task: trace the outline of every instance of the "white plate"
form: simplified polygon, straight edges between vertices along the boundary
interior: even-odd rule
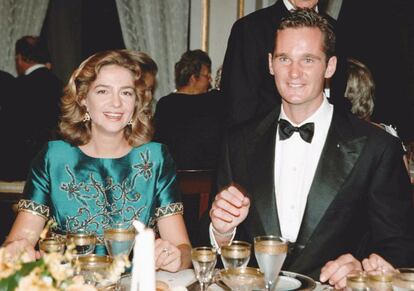
[[[285,291],[294,290],[298,289],[301,285],[301,282],[295,278],[281,275],[279,277],[275,287],[276,289],[276,291]]]

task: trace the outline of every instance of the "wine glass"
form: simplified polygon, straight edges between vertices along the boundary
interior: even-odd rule
[[[54,253],[58,253],[63,254],[64,252],[65,244],[63,240],[59,237],[46,237],[48,238],[40,239],[39,242],[39,250],[47,254]]]
[[[112,262],[112,258],[109,256],[102,256],[94,254],[90,254],[88,255],[80,256],[75,259],[74,258],[74,262],[76,273],[83,276],[86,283],[91,285],[96,286],[105,282],[105,277],[107,277],[107,273]]]
[[[128,224],[122,223],[112,223],[109,227],[104,229],[104,242],[108,252],[111,256],[124,255],[129,256],[132,249],[135,241],[136,231],[134,227],[129,223]]]
[[[270,291],[274,289],[277,279],[287,254],[288,248],[288,244],[287,240],[281,237],[270,235],[266,236],[258,236],[254,238],[254,244],[255,254],[260,270],[264,273],[265,277],[266,290]]]
[[[234,241],[229,245],[221,247],[221,258],[225,269],[234,268],[245,268],[249,262],[251,251],[251,244],[247,242],[241,241]]]
[[[363,271],[356,270],[358,271],[353,271],[347,275],[346,282],[346,291],[367,291],[369,290],[367,282],[367,274]]]
[[[68,232],[67,235],[67,245],[73,245],[75,248],[76,256],[83,256],[91,254],[94,251],[96,243],[96,235],[93,233],[89,232],[85,230],[79,230],[76,232]]]
[[[191,250],[191,255],[195,273],[196,277],[200,284],[200,290],[202,291],[206,290],[208,286],[211,281],[214,271],[216,263],[217,258],[216,257],[216,250],[211,247],[196,247]]]
[[[371,290],[392,291],[393,289],[392,285],[394,273],[394,271],[382,269],[377,270],[367,271],[367,283],[369,290]]]
[[[394,273],[393,284],[393,289],[396,291],[403,291],[414,290],[414,268],[399,268],[395,274]]]

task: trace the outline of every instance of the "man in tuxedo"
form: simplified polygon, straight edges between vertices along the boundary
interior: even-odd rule
[[[63,93],[63,84],[50,70],[51,65],[50,58],[46,45],[37,37],[33,36],[24,36],[17,41],[15,45],[15,55],[16,69],[19,75],[17,79],[18,96],[14,100],[14,110],[16,118],[14,126],[16,135],[15,140],[15,148],[16,156],[13,157],[12,165],[16,165],[16,179],[25,179],[28,168],[32,159],[46,142],[55,135],[59,114],[59,108],[60,98]],[[20,159],[19,163],[15,163],[18,156]]]
[[[221,85],[222,94],[225,99],[228,112],[228,125],[235,125],[271,111],[274,106],[280,104],[280,96],[275,87],[272,76],[268,73],[267,62],[267,56],[272,50],[275,32],[282,18],[286,16],[296,8],[311,8],[320,12],[317,6],[319,0],[278,0],[274,5],[254,12],[236,21],[232,28],[230,35],[223,65]],[[350,104],[343,96],[346,84],[346,57],[341,49],[338,65],[337,73],[331,81],[331,94],[330,102],[346,110],[350,108]],[[336,27],[336,21],[325,14],[332,26]]]
[[[219,247],[235,238],[252,242],[255,236],[269,234],[282,236],[292,242],[283,269],[305,274],[339,288],[344,288],[347,274],[353,270],[362,268],[360,261],[371,253],[377,253],[395,266],[412,265],[414,240],[412,222],[411,187],[402,159],[402,151],[400,141],[379,128],[337,108],[328,102],[323,93],[324,79],[332,77],[336,67],[336,58],[334,54],[335,36],[326,19],[309,9],[298,9],[282,21],[275,36],[273,53],[268,55],[268,65],[282,99],[282,104],[265,116],[233,128],[229,133],[224,143],[224,154],[218,176],[218,186],[222,191],[217,194],[210,210],[210,234],[213,244]]]

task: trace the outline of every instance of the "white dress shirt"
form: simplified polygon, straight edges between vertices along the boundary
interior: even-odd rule
[[[283,0],[283,2],[286,7],[288,11],[294,10],[297,8],[288,0]],[[315,11],[318,12],[319,12],[318,9],[317,4],[315,7]]]
[[[296,241],[302,221],[308,195],[328,132],[332,118],[333,112],[333,107],[324,96],[322,104],[315,113],[300,124],[293,123],[286,115],[283,110],[283,105],[279,117],[288,120],[293,126],[300,126],[309,122],[314,122],[315,126],[314,135],[311,143],[305,142],[300,136],[298,132],[294,132],[292,136],[285,140],[281,141],[279,137],[279,130],[277,130],[276,141],[274,173],[275,181],[275,190],[279,222],[282,236],[292,242]]]
[[[28,75],[34,71],[40,68],[47,67],[43,64],[38,64],[34,65],[27,69],[24,73],[26,75]]]

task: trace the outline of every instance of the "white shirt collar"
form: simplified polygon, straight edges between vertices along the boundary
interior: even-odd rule
[[[283,0],[283,2],[286,7],[288,11],[294,10],[297,8],[288,0]],[[315,7],[315,11],[319,13],[317,4]]]
[[[310,116],[298,125],[293,122],[289,119],[284,111],[283,106],[281,106],[281,110],[280,114],[279,119],[282,118],[288,120],[292,125],[299,126],[309,122],[314,122],[315,124],[315,129],[320,123],[324,124],[324,123],[332,114],[333,107],[332,106],[328,101],[325,95],[324,94],[323,99],[323,100],[319,108]]]
[[[47,67],[43,64],[38,64],[34,65],[27,69],[24,74],[27,75],[28,75],[37,69],[45,67]]]

